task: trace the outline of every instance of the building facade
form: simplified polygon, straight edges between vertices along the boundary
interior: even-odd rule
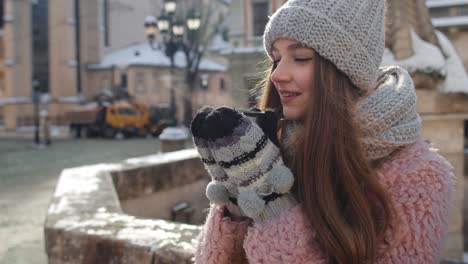
[[[428,91],[419,91],[418,96],[426,102],[421,110],[428,113],[437,111],[439,116],[434,120],[430,120],[425,123],[433,126],[425,132],[434,134],[432,138],[437,138],[440,143],[441,150],[445,150],[444,156],[448,157],[455,168],[456,175],[458,176],[457,183],[457,192],[455,196],[455,207],[458,214],[452,216],[452,221],[449,228],[449,232],[453,233],[457,230],[458,234],[449,235],[448,244],[449,249],[460,249],[458,250],[465,253],[468,248],[468,230],[466,227],[468,224],[468,216],[466,208],[465,188],[463,184],[467,171],[466,139],[468,134],[468,112],[466,95],[454,95],[450,97],[444,98],[429,95]],[[468,38],[468,0],[462,0],[440,1],[432,0],[428,0],[426,3],[429,9],[434,27],[442,32],[449,38],[465,67],[465,71],[468,70],[468,52],[467,48]],[[455,112],[456,118],[447,118],[450,114]],[[463,86],[468,87],[468,83],[465,82]],[[451,256],[455,255],[453,250]],[[441,131],[447,131],[442,134]]]
[[[266,56],[263,50],[262,38],[264,29],[270,15],[288,0],[243,0],[241,1],[232,1],[230,11],[228,18],[229,32],[229,41],[232,48],[224,50],[224,54],[228,59],[230,63],[228,73],[230,80],[229,89],[232,94],[233,104],[239,107],[249,107],[255,105],[259,94],[257,89],[261,81],[264,77],[264,73],[269,64]]]
[[[143,24],[145,16],[160,14],[163,1],[141,0],[132,1],[110,0],[72,0],[68,1],[58,0],[6,0],[1,2],[1,10],[3,19],[0,24],[0,127],[5,130],[15,130],[19,127],[34,125],[38,111],[46,109],[53,124],[65,125],[64,112],[70,107],[91,100],[101,93],[123,88],[149,104],[157,104],[170,103],[167,96],[158,94],[158,90],[164,94],[174,84],[184,85],[183,69],[179,68],[175,70],[176,77],[167,85],[156,85],[157,82],[165,84],[164,80],[171,80],[169,65],[142,65],[130,63],[124,67],[116,67],[122,63],[116,62],[107,68],[92,67],[104,63],[107,56],[146,41]],[[224,74],[225,66],[221,69],[208,69],[200,73],[209,75],[207,84],[211,87],[215,79]],[[213,1],[217,8],[222,7],[223,12],[229,8],[225,1]],[[176,89],[176,97],[181,100],[187,94],[180,88]],[[212,57],[217,61],[224,61],[218,55],[208,52],[206,57]],[[193,101],[203,98],[201,91],[195,91]],[[183,4],[188,5],[197,0],[192,0]],[[229,81],[221,76],[224,84]],[[180,110],[183,104],[177,101]],[[207,96],[211,101],[215,96]],[[206,92],[213,91],[207,87]],[[158,53],[162,58],[166,55]]]
[[[175,55],[175,68],[171,71],[169,58],[160,50],[154,50],[146,43],[132,44],[125,48],[115,50],[106,54],[101,62],[97,64],[88,64],[87,69],[88,77],[86,81],[87,90],[84,96],[90,98],[102,92],[114,94],[120,91],[125,91],[132,95],[138,101],[147,105],[164,107],[169,105],[173,92],[175,101],[177,120],[183,120],[183,101],[186,96],[191,96],[193,112],[205,105],[217,106],[230,104],[231,99],[230,94],[227,90],[226,83],[230,81],[226,75],[227,67],[208,58],[201,59],[199,70],[199,76],[194,86],[194,92],[190,95],[187,91],[187,85],[185,77],[185,58],[181,51]]]
[[[17,117],[23,112],[32,112],[32,105],[27,103],[31,101],[31,93],[32,81],[30,76],[32,76],[31,35],[23,33],[30,31],[31,23],[31,6],[30,1],[26,0],[14,1],[3,1],[3,9],[2,7],[3,16],[2,27],[0,31],[0,43],[1,49],[0,56],[0,99],[2,103],[0,106],[0,122],[7,127],[15,127],[18,121]]]
[[[88,77],[84,65],[98,62],[102,56],[102,36],[101,23],[102,0],[79,1],[43,0],[32,1],[28,0],[4,0],[3,5],[3,27],[0,33],[0,45],[2,49],[0,56],[1,63],[0,70],[0,122],[4,129],[13,130],[21,126],[32,126],[37,112],[34,106],[34,101],[39,101],[40,108],[47,109],[52,120],[59,123],[63,120],[63,112],[69,106],[80,102],[83,88],[81,81]]]
[[[468,69],[468,51],[467,47],[468,39],[468,0],[445,1],[435,0],[428,0],[426,3],[429,9],[434,27],[441,31],[448,36],[461,58],[465,66],[465,69]]]

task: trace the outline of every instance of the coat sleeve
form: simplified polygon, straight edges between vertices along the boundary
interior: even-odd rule
[[[381,183],[388,188],[395,209],[392,223],[385,236],[385,240],[380,249],[381,253],[377,262],[381,264],[398,263],[439,263],[446,237],[455,183],[454,182],[453,168],[447,161],[432,150],[420,152],[418,157],[410,161],[402,159],[395,162],[400,162],[399,168],[405,168],[403,173],[397,173],[381,176]]]
[[[215,205],[211,207],[211,208],[204,225],[197,239],[195,254],[195,263],[206,264],[232,264],[230,263],[236,264],[247,263],[243,246],[244,238],[247,232],[247,228],[250,223],[249,221],[235,222],[224,216],[224,207]]]
[[[248,232],[244,244],[244,246],[249,263],[297,263],[320,264],[327,262],[315,239],[315,232],[303,214],[302,207],[299,205],[284,212],[278,217],[270,220],[262,224],[256,223],[251,227],[248,228]]]

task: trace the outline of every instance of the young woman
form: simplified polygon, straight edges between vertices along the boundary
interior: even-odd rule
[[[454,186],[451,165],[420,137],[421,120],[416,111],[416,94],[411,78],[404,69],[397,67],[379,68],[384,48],[384,28],[385,0],[290,0],[271,16],[264,34],[264,47],[272,62],[272,67],[266,83],[260,105],[261,110],[272,109],[281,113],[283,118],[278,133],[280,140],[280,153],[256,125],[243,115],[227,108],[204,108],[191,123],[194,141],[213,180],[207,187],[207,196],[213,202],[205,224],[199,236],[195,257],[198,263],[438,263],[446,236],[451,196]]]

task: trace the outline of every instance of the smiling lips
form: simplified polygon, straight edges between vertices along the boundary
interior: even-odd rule
[[[300,93],[288,91],[280,91],[279,93],[282,104],[287,104],[294,100],[298,95],[299,97]]]

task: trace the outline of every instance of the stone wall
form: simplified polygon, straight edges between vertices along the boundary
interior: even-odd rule
[[[174,206],[181,202],[187,202],[194,211],[190,218],[189,224],[202,224],[206,216],[203,209],[208,208],[209,202],[205,195],[204,190],[209,181],[206,172],[198,158],[193,159],[179,160],[176,162],[161,159],[162,155],[158,155],[153,158],[147,157],[146,165],[133,168],[115,171],[111,173],[114,183],[123,211],[128,214],[140,217],[158,219],[171,220],[171,211]]]
[[[129,204],[132,199],[143,199],[161,192],[175,191],[181,194],[179,187],[188,188],[195,193],[196,189],[204,185],[208,178],[198,157],[196,150],[190,149],[136,159],[131,159],[119,164],[101,164],[67,169],[62,172],[49,208],[45,225],[45,234],[46,250],[50,264],[95,263],[192,263],[195,239],[201,228],[197,226],[157,219],[140,218],[124,213],[121,202]],[[151,208],[153,204],[149,202],[147,209]],[[162,203],[167,201],[163,199],[157,200]],[[204,191],[198,190],[198,194]]]
[[[422,135],[424,139],[431,141],[434,147],[440,150],[441,154],[454,166],[454,173],[457,179],[456,191],[451,216],[451,221],[449,225],[449,236],[446,245],[446,250],[444,256],[449,259],[454,259],[461,260],[464,252],[463,243],[463,217],[462,213],[463,209],[464,185],[464,120],[468,119],[468,106],[466,96],[460,95],[442,95],[436,90],[417,89],[418,101],[418,110],[423,120]]]

